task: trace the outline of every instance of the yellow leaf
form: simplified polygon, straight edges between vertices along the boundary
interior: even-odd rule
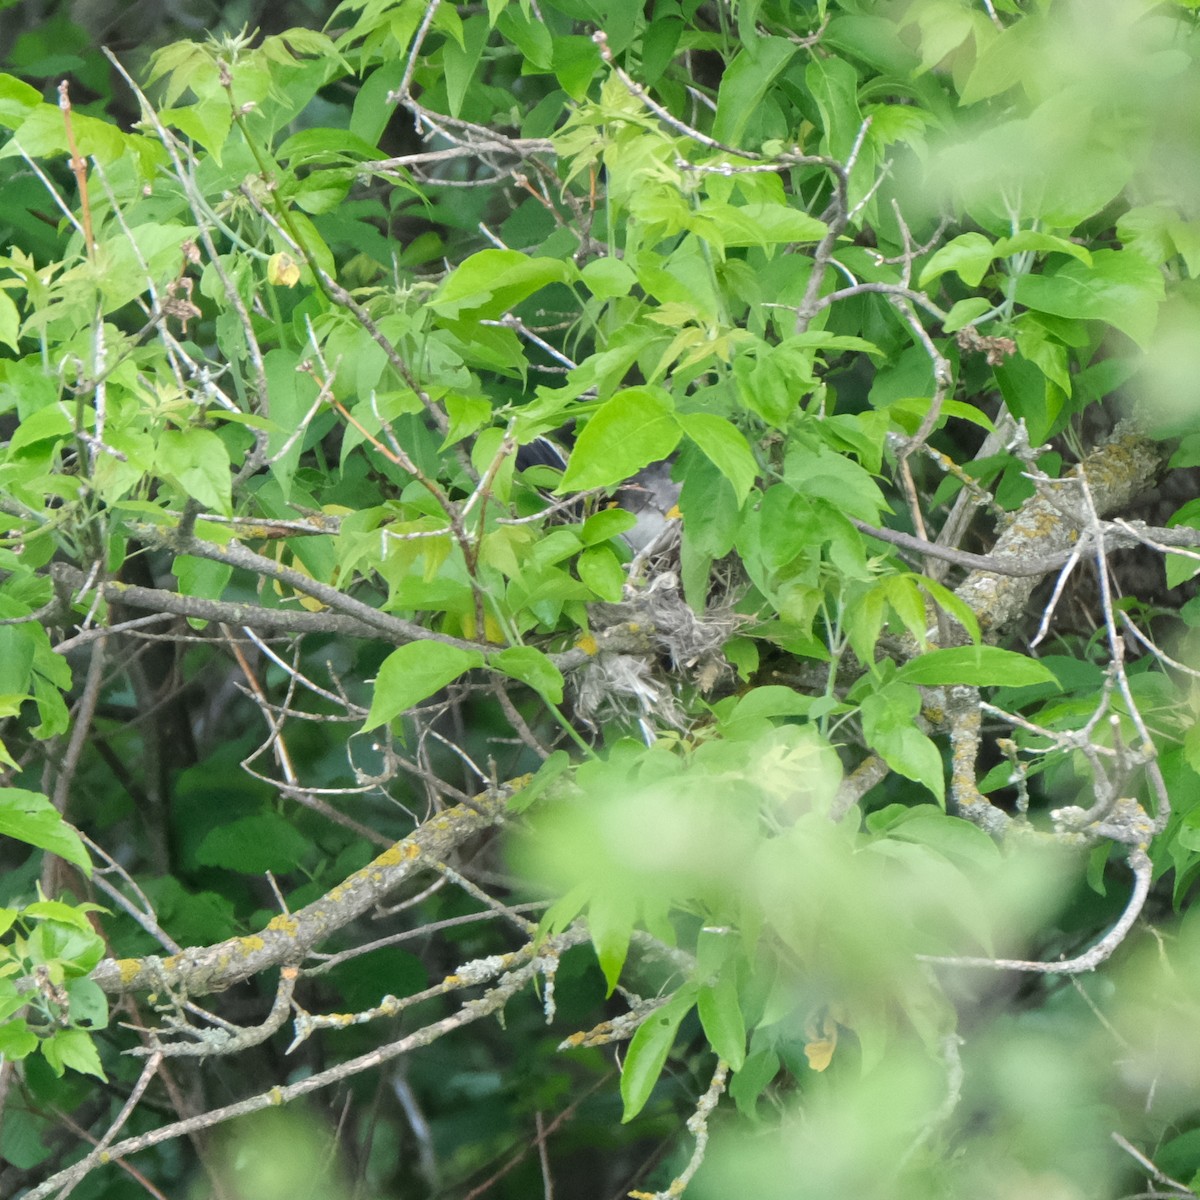
[[[836,1045],[836,1037],[831,1040],[822,1040],[806,1043],[804,1051],[810,1066],[814,1071],[823,1072],[830,1064]]]
[[[280,252],[271,256],[268,262],[267,272],[268,282],[275,286],[293,287],[300,279],[300,267],[291,256],[284,252]]]
[[[805,1035],[808,1040],[804,1050],[810,1066],[815,1071],[822,1072],[829,1066],[836,1048],[838,1037],[838,1021],[828,1006],[823,1006],[811,1014],[805,1026]]]

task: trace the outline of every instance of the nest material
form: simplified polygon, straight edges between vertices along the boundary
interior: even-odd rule
[[[636,723],[647,738],[652,737],[654,728],[668,725],[682,730],[687,725],[677,697],[678,686],[685,681],[709,692],[727,668],[721,649],[741,619],[729,609],[715,609],[698,616],[682,597],[678,577],[668,570],[655,576],[646,588],[626,587],[626,598],[621,603],[594,606],[591,613],[593,625],[599,629],[621,626],[644,635],[649,649],[643,654],[602,651],[578,674],[576,704],[578,715],[593,727],[604,719]],[[663,668],[669,662],[670,674]]]

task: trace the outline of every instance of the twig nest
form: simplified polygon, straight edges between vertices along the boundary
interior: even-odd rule
[[[714,610],[699,616],[683,599],[677,575],[668,571],[655,576],[645,588],[626,587],[626,597],[621,603],[594,606],[590,613],[596,630],[639,635],[648,647],[643,654],[600,650],[577,676],[577,714],[591,725],[610,718],[636,723],[649,738],[654,727],[665,724],[682,730],[686,723],[677,695],[680,685],[687,683],[709,692],[727,668],[721,649],[742,619],[729,610]]]

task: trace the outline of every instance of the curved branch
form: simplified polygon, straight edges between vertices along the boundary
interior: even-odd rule
[[[1072,975],[1092,971],[1111,956],[1122,943],[1140,914],[1147,898],[1152,881],[1153,869],[1150,859],[1141,846],[1131,849],[1128,860],[1134,875],[1134,887],[1127,905],[1120,918],[1109,932],[1086,952],[1071,959],[1056,962],[998,959],[979,957],[946,957],[919,955],[922,961],[943,965],[1036,973],[1048,975]]]

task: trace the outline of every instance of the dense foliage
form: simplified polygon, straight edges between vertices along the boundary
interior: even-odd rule
[[[1200,33],[1187,0],[650,0],[347,0],[329,12],[295,4],[295,23],[180,40],[168,26],[102,54],[81,5],[11,31],[0,81],[0,833],[0,1147],[3,1196],[420,1196],[1099,1197],[1188,1194],[1200,1175],[1200,946],[1189,908],[1200,863],[1199,610],[1188,585],[1200,567],[1200,351],[1200,143],[1186,119],[1200,97]]]

